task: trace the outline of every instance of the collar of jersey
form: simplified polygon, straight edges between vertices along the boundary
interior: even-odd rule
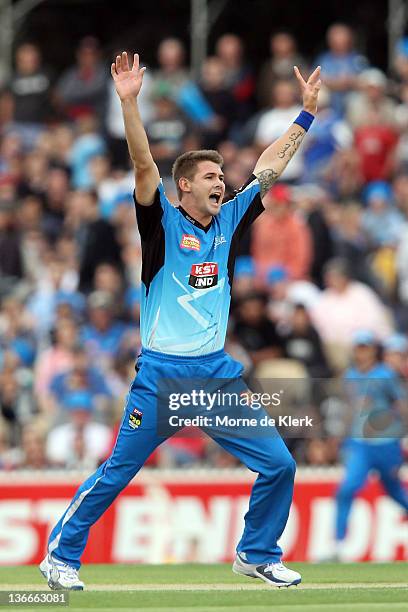
[[[204,232],[208,232],[212,224],[212,219],[211,221],[207,226],[203,226],[202,224],[192,217],[181,207],[183,206],[178,206],[177,208],[186,219],[195,226],[204,231]]]

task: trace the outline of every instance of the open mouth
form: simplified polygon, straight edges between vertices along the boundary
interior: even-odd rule
[[[216,204],[220,204],[221,194],[211,194],[209,197],[210,200]]]

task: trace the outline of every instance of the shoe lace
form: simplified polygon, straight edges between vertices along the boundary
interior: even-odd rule
[[[286,568],[285,567],[281,562],[276,562],[278,563],[268,563],[266,566],[264,571],[267,572],[273,572],[274,568],[275,569],[281,570]]]
[[[76,569],[71,566],[67,565],[66,564],[64,568],[65,572],[65,576],[68,580],[73,582],[78,580],[79,579],[78,572]]]

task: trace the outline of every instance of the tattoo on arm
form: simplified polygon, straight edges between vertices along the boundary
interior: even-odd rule
[[[257,175],[261,188],[260,193],[261,198],[263,197],[282,173],[291,159],[298,149],[303,140],[306,133],[305,129],[299,129],[291,132],[285,139],[285,141],[278,152],[274,153],[275,165],[276,170],[271,168],[260,171]]]
[[[284,159],[286,156],[288,161],[291,159],[299,147],[304,137],[306,132],[300,129],[299,131],[291,133],[288,138],[289,142],[286,142],[278,153],[277,155],[280,159]]]
[[[260,184],[260,197],[262,198],[272,186],[279,176],[279,175],[275,170],[271,169],[266,169],[256,174]]]

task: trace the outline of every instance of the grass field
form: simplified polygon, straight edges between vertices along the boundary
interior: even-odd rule
[[[302,572],[304,582],[298,587],[276,589],[259,581],[232,574],[230,565],[109,565],[83,566],[80,577],[86,582],[86,591],[70,593],[70,608],[57,607],[17,606],[0,609],[37,610],[41,609],[64,610],[79,612],[92,609],[125,611],[130,609],[149,612],[215,612],[271,612],[324,612],[328,611],[349,612],[386,612],[408,611],[408,563],[387,564],[289,564],[292,568]],[[46,583],[35,566],[24,567],[0,568],[0,590],[47,590]]]

